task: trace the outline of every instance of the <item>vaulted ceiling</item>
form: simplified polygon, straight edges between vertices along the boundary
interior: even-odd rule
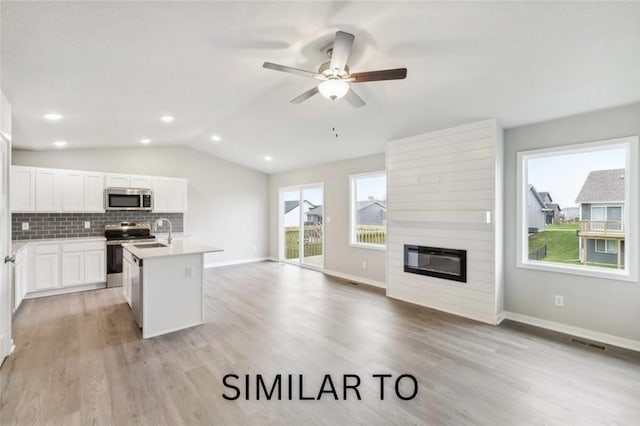
[[[67,140],[67,149],[139,145],[140,138],[150,138],[152,145],[183,144],[267,173],[384,151],[385,141],[493,116],[509,127],[640,101],[640,3],[510,2],[505,3],[363,2],[7,2],[1,2],[1,85],[14,107],[15,146],[24,149],[52,149],[53,140]],[[321,49],[331,41],[337,29],[356,34],[350,68],[355,71],[402,67],[409,68],[407,80],[358,84],[357,92],[369,104],[354,110],[344,99],[334,102],[318,96],[296,106],[288,101],[314,86],[313,80],[262,69],[264,60],[315,71],[326,58]],[[65,115],[58,123],[44,120],[42,114],[54,111]],[[176,117],[169,125],[159,120],[166,112]],[[220,135],[222,142],[211,141],[212,134]]]

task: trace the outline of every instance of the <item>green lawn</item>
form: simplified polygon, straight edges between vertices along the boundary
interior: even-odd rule
[[[579,223],[577,222],[571,222],[567,223],[551,224],[545,225],[545,230],[575,230],[579,229]]]
[[[542,260],[551,262],[574,263],[579,263],[579,247],[578,238],[575,232],[560,232],[552,230],[548,230],[529,236],[529,252],[532,252],[547,244],[547,256]]]

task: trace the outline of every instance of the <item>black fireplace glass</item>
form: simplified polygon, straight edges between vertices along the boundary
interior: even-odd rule
[[[467,282],[466,259],[466,250],[451,249],[413,245],[404,245],[404,271],[406,272],[462,282]]]

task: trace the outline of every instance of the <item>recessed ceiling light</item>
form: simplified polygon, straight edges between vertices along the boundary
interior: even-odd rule
[[[47,113],[43,115],[43,119],[44,118],[50,121],[57,121],[63,118],[64,117],[60,114],[56,113]]]
[[[267,155],[264,157],[265,161],[272,161],[272,157],[268,155]]]
[[[53,144],[57,147],[63,147],[67,145],[67,142],[65,141],[55,141]]]
[[[145,138],[144,138],[140,140],[140,143],[145,144],[149,144],[151,141],[151,139]]]
[[[166,123],[170,123],[174,121],[175,117],[167,114],[168,115],[163,115],[161,118],[162,121]]]
[[[219,142],[223,139],[218,135],[212,135],[211,138],[214,142]]]

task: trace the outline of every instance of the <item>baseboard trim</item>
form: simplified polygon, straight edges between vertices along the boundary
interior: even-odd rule
[[[368,285],[380,288],[386,289],[386,283],[373,280],[348,274],[342,273],[337,271],[329,270],[325,269],[323,272],[327,275],[354,282],[356,283]]]
[[[499,325],[506,317],[506,313],[507,312],[503,311],[499,313],[498,314],[496,318],[496,325]]]
[[[546,329],[607,344],[631,350],[640,352],[640,341],[637,341],[621,337],[564,324],[525,315],[512,312],[505,312],[505,319],[514,321]]]
[[[22,300],[44,297],[53,296],[84,291],[100,289],[106,288],[106,283],[99,283],[95,284],[89,284],[70,287],[57,288],[53,289],[27,293]]]
[[[268,260],[272,259],[268,257],[256,257],[254,258],[247,258],[228,261],[208,263],[204,265],[205,269],[209,268],[213,268],[225,266],[237,265],[241,264],[259,262]]]

